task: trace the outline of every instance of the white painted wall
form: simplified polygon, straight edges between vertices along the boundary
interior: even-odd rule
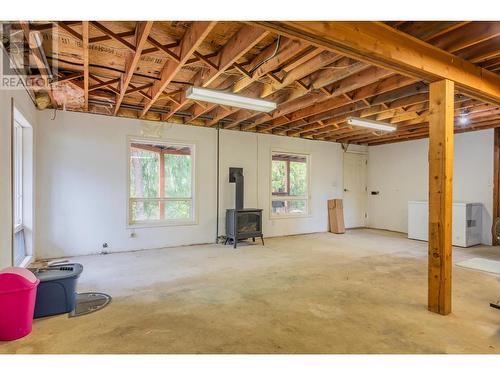
[[[407,233],[407,201],[412,200],[428,200],[428,139],[420,140],[369,147],[368,178],[368,225],[372,227],[403,232]],[[483,204],[483,218],[482,243],[491,245],[492,205],[493,173],[493,129],[475,132],[456,134],[454,140],[453,201],[478,202]],[[370,191],[379,191],[379,195],[370,195]]]
[[[225,208],[234,208],[234,184],[228,184],[228,167],[243,167],[245,179],[245,206],[263,208],[263,228],[265,236],[275,236],[326,231],[328,222],[327,211],[327,200],[342,197],[342,174],[343,154],[340,144],[328,142],[311,141],[286,137],[229,131],[221,131],[221,169],[220,182],[221,190],[220,221],[221,229],[224,225]],[[301,153],[310,155],[310,168],[311,180],[310,203],[311,211],[309,217],[295,218],[270,218],[270,186],[271,150]]]
[[[52,122],[53,111],[39,112],[39,130],[37,134],[37,194],[38,198],[37,217],[38,233],[36,245],[38,257],[46,258],[95,253],[100,252],[102,243],[108,242],[110,251],[120,251],[211,242],[215,241],[216,207],[216,130],[190,126],[167,124],[162,132],[162,138],[196,142],[196,181],[198,221],[196,225],[146,228],[135,229],[136,236],[132,239],[126,225],[127,174],[127,136],[140,136],[159,123],[97,115],[63,112],[58,112],[56,119]],[[234,184],[228,183],[228,167],[244,167],[245,183],[245,206],[264,208],[263,227],[265,236],[273,236],[322,231],[327,229],[326,199],[342,197],[342,151],[339,144],[248,133],[220,130],[220,234],[224,234],[225,209],[234,207]],[[311,216],[306,218],[280,219],[269,220],[271,154],[272,149],[311,154]]]
[[[25,90],[9,90],[1,89],[0,92],[0,191],[0,269],[7,267],[12,265],[12,190],[11,186],[12,182],[11,177],[12,170],[11,165],[11,157],[12,149],[11,145],[12,129],[12,122],[11,99],[16,107],[30,123],[33,127],[33,130],[36,134],[36,123],[37,111],[29,96]]]
[[[101,252],[104,242],[109,244],[108,251],[120,251],[209,242],[214,239],[215,197],[215,132],[208,129],[170,125],[163,128],[163,138],[193,142],[196,146],[196,159],[197,225],[157,227],[135,229],[136,237],[130,238],[131,230],[127,228],[127,136],[140,136],[149,135],[147,124],[155,124],[130,119],[69,112],[58,112],[55,120],[51,121],[52,111],[40,112],[37,142],[37,163],[38,173],[37,188],[39,200],[37,222],[39,230],[36,245],[38,257],[48,258]]]

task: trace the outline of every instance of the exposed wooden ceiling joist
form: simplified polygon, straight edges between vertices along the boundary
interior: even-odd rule
[[[132,78],[141,57],[142,51],[148,39],[149,34],[153,25],[153,21],[141,21],[136,24],[135,33],[135,51],[127,53],[125,60],[125,73],[121,76],[120,85],[120,92],[116,100],[114,112],[115,116],[119,110]]]
[[[360,60],[390,69],[399,73],[432,82],[441,79],[448,79],[454,81],[458,89],[470,96],[493,103],[500,103],[500,77],[494,73],[478,67],[469,62],[400,31],[394,29],[380,22],[325,22],[315,21],[309,22],[297,21],[275,22],[260,21],[256,23],[268,29],[283,35],[300,39],[321,47],[342,53]]]
[[[195,86],[209,87],[215,83],[218,77],[241,58],[245,54],[270,33],[261,28],[249,25],[245,25],[234,35],[233,35],[225,45],[212,59],[208,61],[208,71],[201,69],[195,75],[190,83]],[[187,104],[187,100],[182,93],[180,102],[175,106],[170,109],[170,113],[164,117],[164,122],[169,119],[179,110]],[[196,118],[200,116],[192,116]]]
[[[457,74],[462,81],[470,82],[474,72],[486,72],[485,80],[500,71],[499,22],[441,21],[409,21],[381,23],[329,22],[313,40],[308,32],[295,35],[267,27],[262,27],[262,23],[222,21],[217,23],[156,21],[147,34],[136,31],[146,22],[115,21],[89,22],[90,29],[84,39],[81,21],[55,21],[46,23],[25,23],[32,30],[49,33],[51,29],[56,30],[56,36],[70,42],[60,44],[56,52],[49,43],[54,39],[42,34],[49,64],[58,64],[58,71],[51,84],[41,88],[39,94],[51,93],[53,85],[77,88],[72,109],[109,114],[110,106],[114,106],[116,116],[138,117],[147,115],[147,119],[205,126],[219,125],[224,128],[321,140],[371,144],[411,139],[425,135],[429,81],[435,79],[437,70],[449,63],[441,57],[451,55],[456,63],[446,74]],[[185,99],[185,89],[190,85],[203,86],[276,102],[279,108],[269,114]],[[466,113],[470,121],[462,130],[484,128],[496,120],[500,126],[500,115],[485,104],[485,97],[456,95],[456,106]],[[384,136],[365,129],[347,126],[345,120],[350,115],[397,124],[398,131]],[[64,90],[58,90],[56,99],[65,103]],[[462,67],[463,60],[476,65],[477,71],[470,70],[470,64]],[[32,71],[44,75],[44,65]],[[392,45],[393,35],[401,44]],[[350,31],[343,36],[337,28]],[[467,90],[458,85],[459,91],[468,94]],[[345,24],[357,26],[348,30]],[[82,48],[83,38],[87,48]]]
[[[186,32],[177,50],[178,50],[179,62],[168,60],[163,67],[160,76],[161,77],[160,81],[155,81],[149,92],[151,99],[144,100],[144,108],[141,114],[141,118],[145,115],[154,103],[193,53],[203,41],[209,33],[215,26],[217,22],[213,21],[202,21],[198,22],[193,22],[190,28]]]
[[[89,21],[82,21],[82,53],[83,65],[84,85],[83,89],[84,93],[84,110],[88,110],[89,90]]]

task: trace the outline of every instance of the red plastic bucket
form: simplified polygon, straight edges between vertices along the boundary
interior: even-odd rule
[[[39,281],[33,273],[23,268],[11,267],[0,271],[0,341],[9,341],[18,339],[27,335],[31,332],[37,288]]]

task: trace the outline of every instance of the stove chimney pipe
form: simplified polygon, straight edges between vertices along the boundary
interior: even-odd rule
[[[244,199],[244,183],[243,168],[239,168],[229,167],[229,183],[236,183],[235,192],[235,210],[243,209]]]

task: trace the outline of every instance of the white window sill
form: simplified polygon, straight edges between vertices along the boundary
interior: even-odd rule
[[[296,215],[291,214],[287,215],[274,215],[270,216],[270,220],[289,219],[295,219],[312,218],[312,214],[304,214]]]
[[[34,259],[33,260],[33,256],[29,255],[30,256],[26,256],[22,262],[18,265],[18,267],[27,268],[27,266],[29,266]]]

